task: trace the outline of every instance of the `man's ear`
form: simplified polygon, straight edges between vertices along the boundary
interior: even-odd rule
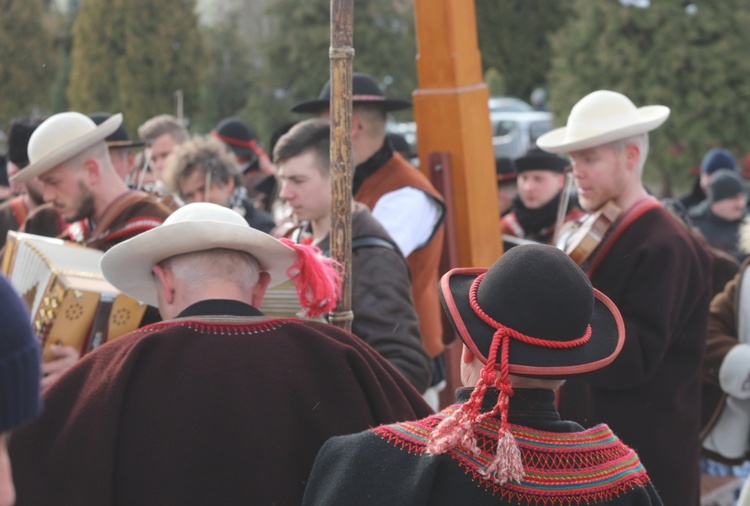
[[[625,146],[625,154],[627,166],[629,170],[636,170],[637,172],[638,163],[640,159],[641,153],[640,147],[634,143],[630,143]]]
[[[475,357],[473,353],[471,352],[467,346],[463,345],[462,350],[462,361],[467,364],[471,363],[474,359]]]
[[[364,127],[361,117],[354,113],[352,115],[352,138],[356,138],[361,134]]]
[[[262,304],[263,300],[265,294],[271,279],[268,272],[263,271],[259,273],[259,279],[256,285],[253,290],[252,297],[251,301],[253,306],[257,308]]]
[[[89,186],[94,185],[99,181],[101,169],[98,161],[93,158],[89,158],[84,161],[81,169],[81,173],[85,181]]]
[[[169,304],[174,303],[175,294],[172,282],[172,274],[171,270],[165,269],[158,265],[154,265],[152,270],[157,280],[157,290],[160,292],[162,300]]]

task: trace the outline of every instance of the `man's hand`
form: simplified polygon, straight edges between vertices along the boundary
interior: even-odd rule
[[[64,371],[71,367],[80,357],[80,352],[70,346],[56,345],[52,345],[50,349],[52,354],[56,357],[56,360],[42,364],[42,374],[41,387],[45,389],[56,381]]]

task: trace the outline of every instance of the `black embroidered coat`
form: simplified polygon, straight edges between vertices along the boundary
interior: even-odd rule
[[[313,468],[303,504],[307,506],[356,505],[360,506],[403,505],[522,505],[526,506],[587,505],[662,505],[636,453],[618,440],[607,426],[602,425],[586,430],[574,423],[561,420],[554,406],[554,395],[551,390],[517,390],[510,403],[511,429],[521,450],[526,475],[520,483],[511,481],[499,486],[481,474],[484,466],[493,456],[496,445],[488,435],[495,435],[500,421],[493,418],[480,424],[475,430],[481,454],[475,457],[458,448],[442,455],[427,455],[424,450],[431,430],[458,407],[458,403],[433,416],[417,421],[379,427],[359,434],[333,438],[323,446]],[[460,402],[467,400],[472,389],[461,389],[458,396]],[[494,403],[497,391],[489,404]]]

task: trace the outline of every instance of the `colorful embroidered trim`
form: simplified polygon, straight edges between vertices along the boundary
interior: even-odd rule
[[[611,499],[632,489],[647,484],[650,480],[635,451],[623,444],[606,425],[600,425],[579,433],[553,433],[510,424],[509,427],[521,451],[525,474],[521,482],[509,481],[500,486],[480,473],[494,458],[500,421],[494,418],[483,420],[474,427],[480,453],[477,457],[458,446],[446,453],[471,474],[473,480],[483,484],[487,490],[504,498],[546,505],[584,503]],[[439,413],[423,420],[378,427],[372,430],[387,441],[399,448],[415,454],[424,453],[431,432],[441,421],[449,416],[456,410],[457,406],[452,406]]]

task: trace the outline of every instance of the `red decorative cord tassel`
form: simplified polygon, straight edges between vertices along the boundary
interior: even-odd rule
[[[337,262],[332,259],[322,256],[320,249],[314,246],[298,244],[287,238],[279,238],[280,242],[294,249],[297,254],[297,260],[287,271],[287,275],[293,279],[300,303],[305,310],[305,315],[313,317],[328,313],[335,307],[340,296],[341,286],[341,280],[336,268]]]

